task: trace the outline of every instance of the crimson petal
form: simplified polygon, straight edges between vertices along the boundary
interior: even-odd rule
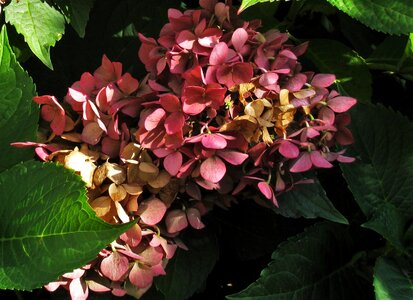
[[[165,157],[163,164],[166,170],[171,176],[175,176],[178,172],[182,165],[183,159],[182,154],[179,152],[173,152]]]

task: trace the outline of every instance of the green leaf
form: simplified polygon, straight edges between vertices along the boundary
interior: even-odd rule
[[[94,4],[94,0],[52,0],[58,7],[62,12],[76,32],[77,32],[79,36],[83,38],[85,35],[85,31],[87,23],[89,19],[89,14]]]
[[[17,149],[10,146],[10,143],[18,141],[36,140],[37,125],[39,116],[39,109],[37,104],[32,101],[33,96],[35,96],[35,87],[30,77],[17,62],[9,44],[5,24],[0,32],[0,154],[0,172],[23,160],[29,159],[33,157],[33,149]]]
[[[38,0],[13,0],[5,9],[5,14],[6,21],[15,26],[17,32],[23,35],[26,41],[33,52],[43,63],[51,69],[53,69],[52,63],[50,59],[50,47],[55,45],[56,41],[60,40],[64,32],[65,20],[62,14],[45,2]]]
[[[394,245],[401,249],[403,248],[403,234],[406,221],[412,220],[413,194],[413,139],[413,124],[400,114],[381,106],[365,105],[360,104],[352,109],[352,119],[351,128],[356,142],[352,147],[352,153],[359,156],[357,161],[351,164],[345,164],[341,166],[348,185],[361,209],[369,221],[364,226],[374,230],[382,235]]]
[[[377,260],[374,272],[374,285],[376,297],[377,300],[409,300],[413,299],[413,278],[411,274],[412,269],[409,276],[409,271],[406,270],[401,266],[394,261],[388,258],[381,257]]]
[[[372,81],[370,72],[363,58],[360,57],[357,53],[338,41],[322,39],[317,39],[315,40],[311,40],[309,47],[305,56],[322,72],[335,74],[337,79],[335,84],[336,88],[339,92],[356,98],[362,102],[370,102],[372,91],[371,85]]]
[[[300,184],[295,186],[294,189],[281,195],[277,198],[279,203],[279,208],[274,209],[276,213],[278,213],[286,217],[290,217],[297,218],[301,217],[310,218],[315,218],[320,217],[335,222],[344,224],[348,224],[347,219],[336,209],[328,198],[321,184],[317,180],[312,184]]]
[[[335,6],[340,10],[371,28],[385,33],[394,34],[407,34],[413,31],[413,7],[410,0],[393,0],[390,2],[387,0],[326,0],[331,4]]]
[[[238,13],[239,14],[248,8],[254,5],[260,3],[269,2],[273,2],[276,0],[242,0],[242,2],[239,8]],[[279,2],[279,0],[276,1]]]
[[[277,249],[272,255],[272,262],[262,271],[259,279],[244,290],[236,294],[226,297],[230,299],[266,299],[271,300],[300,299],[370,299],[366,295],[369,291],[367,287],[372,284],[360,275],[356,267],[356,263],[363,255],[357,254],[353,256],[354,250],[347,227],[331,223],[319,223],[300,234],[279,245]]]
[[[39,287],[46,283],[56,280],[58,276],[83,265],[94,259],[99,251],[133,224],[111,225],[98,218],[87,202],[86,190],[81,179],[71,171],[63,167],[50,163],[44,164],[32,161],[28,161],[5,171],[0,174],[0,193],[2,201],[0,208],[0,289],[15,289],[28,290]]]
[[[166,300],[183,299],[187,299],[203,286],[209,274],[212,270],[219,256],[218,246],[216,237],[205,229],[201,231],[191,231],[184,234],[182,238],[189,250],[178,249],[171,261],[168,264],[166,268],[166,276],[158,277],[155,280],[156,288],[164,294]]]

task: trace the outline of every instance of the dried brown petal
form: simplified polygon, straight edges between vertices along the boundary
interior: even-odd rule
[[[139,173],[138,175],[140,179],[146,182],[154,180],[158,176],[159,172],[159,169],[154,164],[146,162],[141,162],[139,165]]]
[[[107,196],[103,196],[98,198],[97,198],[90,203],[90,205],[96,213],[97,216],[101,218],[103,217],[110,212],[112,206],[113,206],[111,198]]]
[[[158,195],[159,197],[166,205],[169,208],[172,203],[175,199],[177,194],[178,194],[180,187],[179,180],[175,178],[174,178],[170,180],[170,181],[166,186],[159,191]]]
[[[97,167],[94,173],[93,180],[94,184],[97,186],[103,185],[102,184],[107,177],[106,174],[107,173],[106,166],[105,164],[104,164]]]
[[[117,185],[114,183],[113,183],[109,186],[108,193],[109,191],[109,196],[111,197],[113,201],[121,201],[125,199],[127,195],[127,191],[125,189],[122,185]]]
[[[136,183],[132,183],[128,184],[124,184],[122,185],[128,194],[136,196],[139,196],[143,191],[143,190],[142,186]]]
[[[170,174],[167,171],[163,170],[162,170],[155,179],[148,182],[149,185],[154,188],[162,188],[166,186],[169,182],[171,178]]]
[[[63,133],[60,137],[65,140],[67,140],[71,142],[80,143],[82,141],[81,138],[81,134],[76,132],[69,132],[67,133]]]
[[[121,154],[121,158],[131,163],[137,162],[139,161],[139,157],[142,149],[140,145],[135,143],[128,143],[123,149]]]
[[[125,169],[121,166],[117,164],[113,163],[109,163],[107,162],[105,163],[107,172],[106,175],[111,181],[119,185],[126,181],[126,173]]]

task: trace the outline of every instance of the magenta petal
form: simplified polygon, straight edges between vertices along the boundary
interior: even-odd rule
[[[217,155],[222,158],[229,163],[233,165],[240,165],[249,157],[248,154],[236,151],[228,150],[221,150],[216,152]]]
[[[157,108],[151,113],[147,116],[144,122],[144,126],[146,130],[150,131],[157,127],[158,125],[165,116],[166,113],[165,113],[164,109],[160,108]]]
[[[248,35],[247,31],[243,28],[239,28],[235,30],[232,35],[231,41],[234,47],[237,52],[241,52],[242,48],[245,44],[248,39]]]
[[[129,279],[131,283],[139,288],[145,288],[152,284],[153,278],[153,274],[151,269],[143,266],[141,268],[137,262],[135,262],[135,263],[131,270],[129,275]]]
[[[210,65],[219,65],[225,63],[228,53],[229,50],[227,45],[225,42],[221,42],[217,44],[216,44],[213,49],[210,56],[209,61]]]
[[[179,209],[175,209],[168,212],[167,216],[166,214],[165,222],[168,233],[176,233],[184,229],[188,226],[188,222],[187,219],[185,212]]]
[[[331,108],[325,107],[323,107],[319,112],[319,118],[321,119],[329,125],[333,125],[335,120],[335,115]]]
[[[307,151],[306,153],[303,153],[301,157],[296,161],[292,167],[291,166],[290,172],[297,173],[308,171],[312,166],[310,155]]]
[[[317,167],[322,168],[330,168],[334,166],[329,162],[328,162],[326,158],[325,159],[319,151],[312,151],[310,155],[312,164]]]
[[[333,74],[316,74],[313,78],[311,82],[311,83],[313,86],[322,87],[328,87],[336,80],[336,76]]]
[[[284,87],[286,89],[287,89],[291,92],[296,92],[300,90],[306,82],[307,78],[307,76],[303,74],[299,73],[300,74],[297,74],[293,77],[289,79],[287,83]]]
[[[351,107],[357,103],[357,100],[351,97],[339,96],[334,98],[333,98],[328,101],[328,105],[334,112],[341,113],[346,111],[351,108]]]
[[[204,136],[201,141],[203,146],[210,149],[223,149],[227,146],[227,142],[226,139],[218,135],[214,134],[208,134]]]
[[[85,281],[80,279],[81,278],[76,278],[78,279],[74,279],[70,282],[69,287],[70,295],[72,300],[85,300],[88,298],[89,292],[88,286],[86,285]]]
[[[299,148],[294,144],[286,140],[285,140],[283,141],[282,141],[280,146],[279,149],[280,154],[287,158],[291,158],[290,159],[298,157],[299,153]]]
[[[279,77],[278,74],[277,74],[273,72],[268,72],[260,76],[259,82],[260,84],[261,85],[268,89],[274,89]]]
[[[117,252],[112,252],[109,256],[103,259],[100,266],[100,269],[103,275],[111,280],[116,281],[122,280],[124,276],[127,272],[129,268],[129,260],[123,255]]]
[[[190,225],[194,228],[197,229],[201,229],[205,227],[201,220],[201,215],[199,210],[195,208],[188,208],[186,212],[187,217]]]
[[[182,154],[179,152],[173,152],[165,157],[163,164],[166,170],[171,176],[175,176],[178,172],[182,165],[183,159]]]
[[[155,198],[141,202],[138,209],[138,215],[140,215],[141,220],[146,224],[151,226],[155,225],[161,221],[165,213],[167,208],[165,204],[160,200],[156,198]]]
[[[225,164],[219,157],[215,156],[212,156],[207,159],[203,161],[200,167],[200,174],[204,179],[209,181],[213,183],[216,183],[220,181],[224,176],[226,172],[226,168]]]
[[[342,163],[350,163],[355,161],[355,158],[353,157],[349,157],[341,155],[340,154],[337,158],[337,162],[338,161]]]
[[[258,183],[258,188],[263,195],[268,199],[271,200],[273,196],[273,191],[269,184],[267,182],[263,181],[262,181]]]
[[[177,35],[176,40],[177,44],[184,49],[185,49],[189,50],[193,48],[194,43],[197,38],[196,37],[192,32],[188,30],[183,30],[185,31],[182,31]]]
[[[183,126],[184,128],[185,121],[185,117],[183,113],[178,111],[171,114],[165,119],[164,126],[167,134],[171,135],[182,131]]]

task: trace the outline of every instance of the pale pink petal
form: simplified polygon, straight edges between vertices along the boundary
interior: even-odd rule
[[[351,97],[339,96],[334,98],[333,98],[328,101],[328,106],[335,112],[340,113],[344,112],[348,110],[354,105],[357,103],[357,100]]]
[[[216,44],[213,49],[210,56],[209,61],[210,65],[220,65],[224,63],[225,63],[228,53],[229,50],[227,44],[223,42],[219,42],[221,43]]]
[[[229,150],[221,150],[216,152],[217,155],[222,158],[229,163],[233,165],[240,165],[249,157],[248,154],[243,153],[241,152]]]
[[[135,262],[135,263],[131,270],[129,275],[129,279],[131,283],[139,288],[144,288],[152,284],[153,278],[153,274],[151,269],[143,266],[141,268],[137,262]]]
[[[306,152],[301,155],[291,168],[290,171],[290,172],[297,173],[308,171],[312,166],[312,162],[310,156],[311,155],[307,152]]]
[[[165,223],[168,233],[175,233],[180,231],[184,229],[188,226],[188,221],[185,212],[181,210],[177,209],[168,212],[165,219]]]
[[[311,83],[313,86],[322,87],[328,87],[332,84],[333,84],[336,79],[336,76],[333,74],[317,74],[312,78]]]
[[[209,181],[213,183],[216,183],[220,181],[224,176],[226,172],[226,168],[225,164],[219,157],[215,156],[212,156],[207,159],[203,161],[200,167],[200,174],[204,179]]]
[[[198,209],[194,208],[188,208],[186,211],[186,213],[189,223],[193,228],[197,229],[201,229],[205,227],[201,220],[201,215]]]
[[[162,120],[165,116],[166,115],[165,110],[161,108],[157,108],[151,113],[147,116],[144,122],[144,126],[146,130],[150,131],[157,127]]]
[[[154,199],[147,200],[142,202],[139,206],[138,210],[138,214],[143,222],[148,225],[152,226],[158,224],[162,219],[165,213],[167,208],[165,204],[160,200],[156,198],[152,198]]]
[[[237,52],[241,52],[242,48],[245,44],[248,39],[248,35],[247,31],[243,28],[237,28],[233,33],[231,39],[231,41],[234,47]]]
[[[71,298],[71,300],[85,300],[88,298],[89,292],[88,286],[86,285],[85,281],[78,278],[72,280],[69,285],[69,289]]]
[[[183,159],[182,154],[179,152],[173,152],[165,157],[163,164],[165,168],[165,169],[171,176],[175,176],[178,172],[182,165]]]
[[[349,157],[341,155],[340,154],[337,158],[337,162],[338,161],[342,163],[350,163],[355,161],[355,158],[353,157]]]
[[[102,277],[102,280],[99,280],[99,282],[95,280],[86,280],[87,286],[88,284],[89,289],[95,292],[108,292],[112,290],[107,286],[102,283],[104,283],[104,279]],[[109,286],[109,281],[106,279],[107,282],[106,282]]]
[[[260,76],[259,83],[264,87],[271,90],[275,88],[275,85],[278,81],[279,75],[273,72],[267,72]]]
[[[79,269],[76,269],[71,272],[66,273],[62,275],[64,277],[69,279],[73,279],[80,278],[84,275],[85,271],[86,270],[82,269],[78,268]]]
[[[129,261],[124,255],[117,252],[112,252],[109,256],[103,259],[100,266],[100,270],[104,276],[108,278],[113,281],[119,281],[123,279],[123,278],[126,274],[129,268]]]
[[[322,168],[330,168],[334,166],[329,162],[328,162],[326,158],[325,159],[319,151],[312,151],[310,155],[312,164],[317,167]]]
[[[185,31],[182,31],[177,35],[176,40],[177,44],[184,49],[185,49],[189,50],[193,48],[194,43],[197,38],[196,37],[192,32],[188,30],[183,30]]]
[[[279,150],[280,154],[287,158],[291,158],[290,159],[298,157],[299,153],[299,148],[294,144],[286,140],[282,141],[280,146],[278,150]]]
[[[133,225],[133,226],[120,236],[121,239],[130,246],[133,247],[137,247],[141,241],[142,239],[142,234],[140,226],[137,224]]]

